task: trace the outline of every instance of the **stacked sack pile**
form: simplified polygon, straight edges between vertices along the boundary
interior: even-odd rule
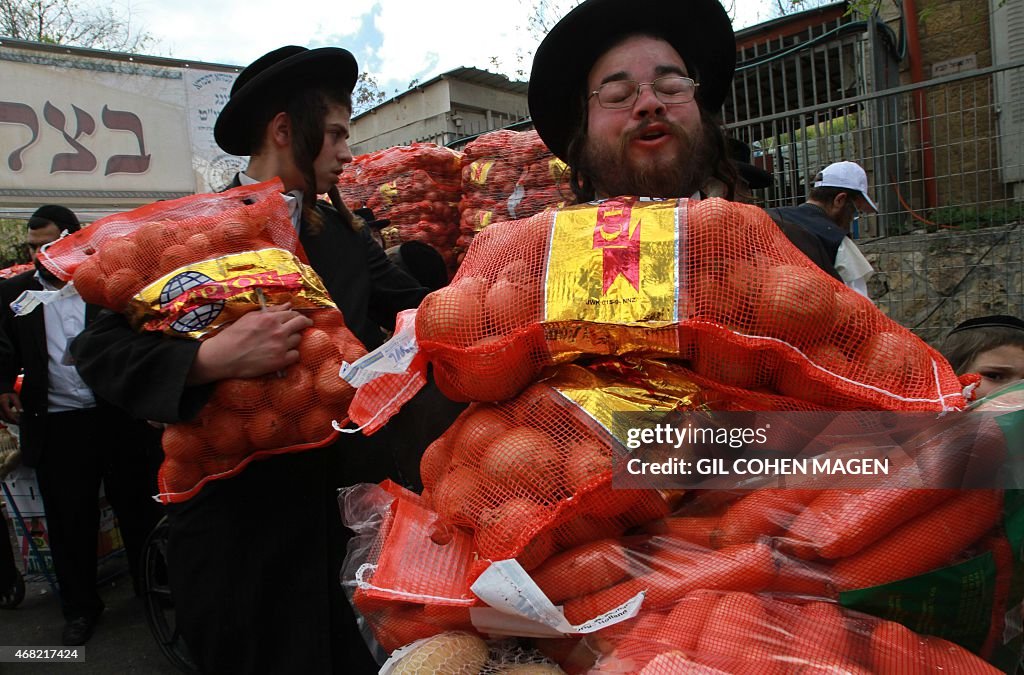
[[[22,264],[15,264],[0,270],[0,279],[7,279],[27,271],[34,269],[34,265],[31,263],[24,263]]]
[[[352,491],[346,498],[345,518],[363,534],[351,551],[344,578],[373,638],[387,651],[452,629],[529,637],[567,672],[675,673],[680,672],[998,672],[971,652],[991,657],[1014,632],[1006,617],[1019,599],[1009,589],[1020,564],[1019,500],[1000,489],[956,490],[937,476],[963,476],[977,459],[991,474],[1024,426],[1018,412],[992,419],[966,408],[962,384],[940,354],[805,259],[758,208],[719,200],[647,202],[623,198],[487,228],[480,233],[452,285],[428,296],[415,315],[420,367],[429,362],[439,387],[452,398],[474,402],[421,459],[422,496],[391,487]],[[876,429],[874,447],[891,449],[892,474],[850,487],[825,481],[793,488],[613,489],[612,467],[628,457],[621,412],[636,426],[640,414],[710,411],[789,412],[870,411],[945,413],[933,426],[912,433],[896,424]],[[382,378],[360,388],[349,411],[354,421],[375,425],[409,395],[401,380]],[[821,434],[794,424],[782,449],[797,454]]]
[[[73,281],[73,287],[84,300],[123,313],[136,330],[198,340],[207,339],[247,312],[286,302],[309,316],[315,324],[301,333],[300,362],[279,373],[258,378],[221,380],[194,421],[166,426],[162,441],[165,457],[159,473],[160,499],[165,503],[181,502],[193,496],[207,481],[234,475],[256,456],[320,447],[336,437],[331,421],[343,419],[355,390],[336,376],[343,360],[354,361],[367,352],[357,338],[349,331],[318,276],[306,262],[277,180],[211,195],[198,195],[150,205],[100,220],[88,228],[59,240],[40,255],[43,263],[61,279]]]
[[[353,209],[364,206],[370,208],[376,217],[389,219],[398,230],[401,241],[419,240],[431,245],[444,257],[450,271],[454,273],[457,262],[455,243],[458,237],[458,206],[461,194],[462,153],[428,143],[414,143],[408,146],[393,147],[356,157],[340,176],[338,187],[345,202]]]
[[[508,130],[499,130],[482,135],[465,146],[462,173],[462,198],[459,205],[460,219],[460,233],[457,245],[462,260],[476,233],[493,223],[525,218],[534,215],[547,208],[564,205],[568,193],[564,176],[567,166],[552,154],[535,131],[519,132]]]

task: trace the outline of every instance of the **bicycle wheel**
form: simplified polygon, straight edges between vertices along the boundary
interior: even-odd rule
[[[198,670],[191,658],[186,645],[177,627],[174,604],[168,580],[166,557],[166,550],[169,525],[165,516],[155,527],[147,539],[143,552],[143,597],[148,625],[161,651],[174,666],[185,673],[196,673]]]

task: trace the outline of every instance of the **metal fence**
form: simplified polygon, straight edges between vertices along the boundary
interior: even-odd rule
[[[973,70],[912,85],[896,86],[900,56],[875,22],[839,21],[830,26],[816,26],[804,35],[754,46],[741,55],[732,98],[723,110],[729,134],[750,144],[755,162],[774,176],[773,186],[754,193],[764,207],[802,203],[815,174],[832,161],[853,160],[867,169],[871,194],[880,207],[878,216],[861,216],[853,234],[878,272],[869,287],[874,302],[888,314],[929,341],[936,341],[958,321],[981,314],[1008,313],[1024,317],[1024,241],[1020,224],[1024,217],[1024,112],[1024,62]]]

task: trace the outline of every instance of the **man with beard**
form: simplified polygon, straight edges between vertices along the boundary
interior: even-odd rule
[[[68,354],[69,343],[101,309],[84,303],[77,294],[52,294],[49,301],[18,317],[9,305],[25,291],[58,291],[66,285],[38,263],[39,248],[80,227],[76,214],[61,205],[41,206],[28,221],[26,244],[36,268],[0,283],[0,328],[5,340],[4,356],[0,361],[0,418],[19,426],[24,465],[35,468],[46,515],[48,535],[65,621],[62,639],[64,645],[86,644],[104,607],[97,591],[97,542],[100,520],[98,496],[101,480],[116,515],[137,589],[140,578],[140,556],[145,540],[161,515],[159,507],[150,497],[156,490],[156,469],[161,457],[158,432],[143,421],[133,419],[98,398],[79,376]],[[24,368],[24,380],[20,395],[14,391],[15,378]]]
[[[663,0],[586,0],[562,19],[548,34],[536,52],[530,82],[529,103],[534,125],[547,146],[570,166],[570,185],[579,202],[620,195],[669,198],[711,196],[733,199],[737,174],[727,152],[717,118],[735,70],[735,40],[729,17],[717,0],[670,2]]]
[[[777,223],[787,222],[795,224],[818,239],[826,251],[829,263],[846,285],[868,298],[867,282],[874,273],[874,269],[849,236],[853,222],[860,212],[877,213],[877,209],[867,192],[868,182],[865,170],[854,162],[842,161],[831,164],[816,176],[806,202],[797,206],[773,208],[767,211]]]
[[[662,198],[713,197],[742,200],[742,180],[720,127],[719,112],[728,93],[735,67],[735,39],[728,15],[717,0],[670,1],[666,0],[586,0],[557,23],[537,49],[530,80],[529,105],[536,130],[552,152],[570,166],[569,184],[579,203],[621,195]],[[785,236],[820,269],[839,279],[826,250],[814,235],[796,224],[778,222]]]

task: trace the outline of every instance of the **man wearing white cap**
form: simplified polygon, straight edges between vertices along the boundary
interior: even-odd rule
[[[831,164],[816,176],[806,202],[798,206],[767,209],[769,214],[778,222],[786,221],[800,226],[819,238],[834,261],[835,269],[846,285],[867,297],[867,281],[875,273],[872,267],[849,236],[851,225],[858,212],[877,213],[877,207],[867,193],[867,177],[863,168],[854,162],[844,161]]]

